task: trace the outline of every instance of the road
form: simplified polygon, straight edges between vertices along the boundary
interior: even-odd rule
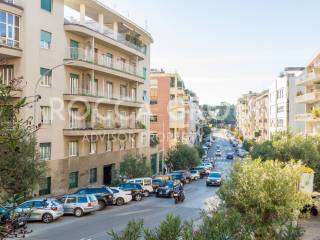
[[[73,216],[66,216],[50,224],[36,223],[30,223],[28,227],[34,231],[26,237],[27,239],[38,240],[74,240],[104,240],[109,239],[107,233],[112,229],[116,231],[122,231],[128,222],[133,219],[143,219],[146,227],[152,227],[156,226],[169,214],[178,215],[184,220],[192,220],[196,222],[200,220],[200,212],[204,207],[205,202],[211,197],[215,195],[218,188],[214,187],[206,187],[205,179],[190,183],[192,184],[185,185],[186,199],[184,203],[175,205],[173,199],[157,198],[152,196],[144,199],[140,202],[132,202],[124,206],[120,207],[113,206],[103,211],[88,215],[81,218],[77,218]],[[216,149],[216,145],[219,145],[223,156],[216,161],[216,170],[221,172],[226,175],[230,168],[232,161],[224,159],[225,153],[231,147],[222,132],[215,133],[216,139],[216,144],[209,149],[207,158],[213,158]]]

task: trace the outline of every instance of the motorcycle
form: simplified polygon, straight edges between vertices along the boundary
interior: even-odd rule
[[[174,191],[173,198],[174,196],[175,204],[177,204],[180,202],[183,202],[185,199],[185,195],[183,190],[181,191]]]

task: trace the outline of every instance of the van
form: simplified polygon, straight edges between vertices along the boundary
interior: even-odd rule
[[[146,177],[148,178],[142,178],[130,179],[126,181],[129,183],[131,183],[140,184],[142,187],[143,188],[145,197],[147,197],[154,191],[153,189],[152,182],[152,178]]]

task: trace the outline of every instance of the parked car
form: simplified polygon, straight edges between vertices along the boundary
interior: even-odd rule
[[[178,181],[171,180],[167,182],[165,186],[161,187],[158,188],[156,192],[156,197],[167,197],[171,198],[173,197],[174,189],[178,184],[182,184]]]
[[[166,182],[173,179],[172,178],[170,175],[156,175],[152,177],[154,178],[152,179],[160,179],[164,182]]]
[[[72,214],[76,216],[77,217],[81,217],[85,214],[93,212],[98,210],[99,208],[98,201],[94,194],[85,194],[83,195],[68,195],[64,196],[58,200],[63,204],[64,212],[66,214]]]
[[[150,177],[146,178],[142,178],[130,179],[126,182],[131,183],[136,183],[141,185],[144,190],[144,194],[146,198],[147,197],[154,191],[152,185],[152,178],[148,178]]]
[[[185,170],[177,170],[172,172],[173,173],[180,173],[184,174],[184,175],[186,179],[186,183],[189,183],[191,180],[191,173],[189,171]]]
[[[141,201],[144,196],[144,190],[140,184],[132,183],[123,183],[119,185],[119,187],[120,189],[126,191],[131,191],[131,193],[133,200],[137,201]]]
[[[111,190],[113,191],[114,197],[114,204],[118,206],[120,206],[128,203],[133,200],[132,199],[131,191],[126,191],[119,188],[113,188],[112,186]]]
[[[200,171],[198,170],[191,170],[191,178],[192,180],[196,180],[200,179]]]
[[[222,175],[220,172],[211,172],[208,177],[206,183],[207,186],[220,186],[222,183],[223,182]]]
[[[197,166],[199,167],[192,168],[191,171],[194,170],[195,170],[199,171],[200,177],[201,178],[206,177],[204,176],[208,176],[207,175],[206,169],[202,166]]]
[[[24,202],[18,206],[15,210],[18,213],[27,215],[27,220],[39,220],[44,222],[45,223],[50,223],[55,220],[59,218],[64,215],[64,210],[63,206],[58,200],[54,199],[35,199]]]
[[[227,159],[233,159],[234,157],[234,153],[232,152],[228,152],[226,156]]]
[[[101,186],[91,186],[84,188],[82,188],[75,192],[74,194],[84,195],[85,194],[94,194],[98,201],[99,208],[98,209],[98,210],[102,210],[106,208],[108,204],[109,205],[112,205],[114,199],[112,190],[108,187],[103,185]]]
[[[212,164],[209,162],[204,162],[199,165],[203,167],[207,170],[209,169],[211,171],[213,168]]]
[[[165,185],[166,181],[164,181],[160,179],[153,179],[152,182],[152,186],[155,193],[157,189],[157,188],[162,187]]]
[[[189,182],[189,181],[186,176],[187,175],[182,172],[173,172],[175,173],[170,173],[171,177],[172,175],[172,180],[178,180],[182,183],[185,184]]]

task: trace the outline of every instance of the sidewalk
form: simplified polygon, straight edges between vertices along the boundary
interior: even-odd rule
[[[316,216],[318,217],[312,217],[306,221],[301,222],[301,226],[305,229],[305,232],[302,238],[302,240],[320,240],[320,216]]]

